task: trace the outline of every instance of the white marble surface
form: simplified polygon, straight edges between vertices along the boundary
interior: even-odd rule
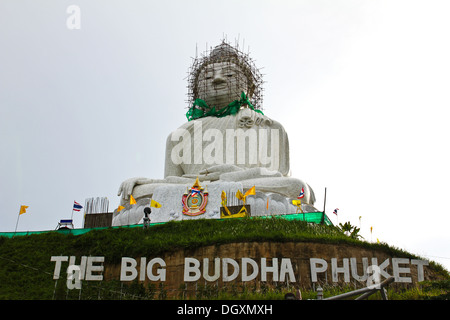
[[[182,196],[187,190],[192,187],[192,184],[178,185],[165,185],[157,187],[153,194],[153,199],[161,204],[161,208],[151,208],[152,211],[150,217],[151,223],[166,222],[173,220],[212,219],[220,219],[221,195],[223,190],[227,193],[228,203],[239,204],[238,200],[233,198],[239,189],[243,194],[248,189],[243,187],[242,183],[230,181],[218,181],[214,182],[205,182],[200,184],[208,193],[208,202],[205,208],[206,213],[195,216],[190,216],[182,213]],[[291,198],[287,198],[277,193],[267,193],[256,191],[254,195],[247,196],[246,200],[246,204],[250,205],[251,216],[279,215],[296,213],[296,206],[292,205]],[[119,212],[116,210],[113,216],[113,226],[117,226],[133,224],[143,223],[144,212],[143,209],[151,203],[149,197],[138,201],[136,205],[125,205],[125,209]],[[302,204],[302,209],[306,212],[318,211],[313,206],[306,204]],[[267,201],[268,199],[269,205],[267,210]]]

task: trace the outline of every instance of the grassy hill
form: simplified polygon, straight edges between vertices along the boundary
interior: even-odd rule
[[[202,220],[181,221],[155,225],[148,229],[138,228],[110,228],[91,231],[77,236],[55,232],[23,236],[12,238],[0,237],[0,299],[52,299],[56,297],[64,298],[60,287],[58,291],[52,278],[55,264],[49,260],[53,255],[78,256],[105,256],[105,261],[119,263],[122,257],[154,256],[171,250],[202,247],[208,245],[241,242],[261,242],[265,241],[288,242],[286,241],[344,244],[382,250],[397,257],[420,258],[412,254],[386,244],[369,243],[346,236],[338,227],[310,224],[303,221],[290,221],[280,218],[243,218],[245,219]],[[445,280],[439,284],[428,284],[428,288],[434,289],[437,295],[442,294],[442,290],[449,292],[450,281],[449,273],[440,265],[430,261],[430,267]],[[151,288],[143,288],[138,284],[132,284],[127,292],[133,292],[131,296],[159,298],[148,294]],[[258,296],[258,298],[283,298],[281,290],[278,295],[273,295]],[[422,298],[431,294],[422,295],[415,292],[415,298]],[[110,292],[116,291],[120,283],[116,283],[114,288]],[[252,297],[235,295],[234,298],[247,298]],[[116,296],[103,296],[114,300]],[[233,298],[225,295],[221,298]]]

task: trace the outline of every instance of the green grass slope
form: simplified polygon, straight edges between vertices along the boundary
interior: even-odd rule
[[[383,250],[390,254],[400,257],[420,258],[414,255],[397,248],[392,247],[384,243],[379,244],[362,241],[348,237],[339,229],[333,226],[328,226],[309,224],[303,221],[290,221],[280,218],[269,218],[265,219],[251,218],[244,219],[202,220],[181,221],[155,225],[148,229],[138,228],[110,228],[91,231],[77,236],[55,232],[23,236],[12,238],[0,237],[0,299],[53,299],[55,295],[55,282],[53,278],[54,262],[50,262],[50,257],[55,255],[76,256],[105,256],[105,261],[119,263],[122,257],[153,256],[172,250],[188,248],[192,249],[207,245],[221,244],[239,242],[288,241],[345,244]],[[445,278],[449,280],[449,274],[443,267],[431,261],[430,267]]]

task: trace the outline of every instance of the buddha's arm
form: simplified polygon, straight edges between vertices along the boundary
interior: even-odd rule
[[[133,188],[137,185],[145,184],[150,183],[158,181],[157,180],[145,178],[146,177],[134,177],[136,178],[131,178],[124,181],[121,184],[118,191],[118,196],[122,196],[123,199],[128,200],[131,194],[132,194]]]
[[[281,143],[282,147],[280,150],[280,162],[278,171],[284,176],[286,176],[290,175],[290,167],[289,140],[286,131],[282,130]]]
[[[183,177],[196,179],[194,178],[199,177],[199,181],[206,181],[204,180],[215,181],[221,179],[221,175],[228,172],[241,172],[246,170],[235,165],[226,164],[222,164],[220,165],[215,165],[203,170],[202,170],[197,174],[187,174],[183,175]]]

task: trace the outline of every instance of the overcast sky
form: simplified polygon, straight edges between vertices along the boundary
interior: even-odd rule
[[[450,2],[429,0],[351,1],[347,0],[271,1],[202,1],[0,0],[0,232],[15,230],[20,205],[29,205],[27,213],[20,216],[18,231],[55,229],[59,220],[70,218],[74,199],[84,206],[86,197],[108,197],[110,212],[119,205],[118,188],[123,180],[137,176],[163,179],[165,142],[167,135],[186,121],[187,71],[196,53],[219,44],[224,37],[249,52],[264,75],[264,113],[284,125],[290,139],[292,176],[306,181],[314,189],[317,199],[316,208],[323,209],[324,188],[327,188],[326,212],[334,223],[349,221],[360,228],[365,240],[379,240],[450,267],[448,184],[450,177],[449,128],[450,86]],[[70,30],[66,24],[69,5],[77,5],[81,11],[80,29]],[[83,211],[74,214],[75,228],[83,227]],[[331,212],[339,207],[338,217]]]

